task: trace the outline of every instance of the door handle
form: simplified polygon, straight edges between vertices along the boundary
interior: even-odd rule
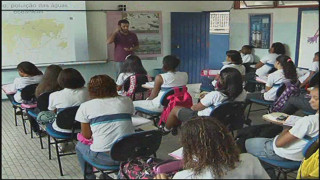
[[[178,45],[174,45],[174,49],[175,48],[179,49],[181,47]]]

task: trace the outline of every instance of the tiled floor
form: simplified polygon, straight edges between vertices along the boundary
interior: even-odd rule
[[[18,126],[15,126],[14,121],[13,109],[10,102],[6,100],[2,100],[2,115],[1,119],[2,135],[2,151],[1,155],[2,161],[2,178],[7,179],[55,179],[59,178],[64,179],[78,179],[83,177],[80,169],[76,155],[65,156],[61,158],[64,176],[60,176],[55,149],[52,147],[52,158],[50,161],[48,158],[47,137],[43,139],[44,145],[44,149],[40,149],[39,137],[30,138],[30,132],[26,136],[24,133],[21,118],[18,119]],[[167,154],[179,148],[178,136],[173,136],[170,134],[163,137],[161,145],[157,153],[157,157],[164,159],[172,158]],[[260,116],[266,112],[259,112],[257,113],[253,113],[249,116],[254,120],[252,124],[260,124],[265,123]],[[288,178],[295,179],[295,173],[290,173]],[[29,131],[29,123],[27,123],[27,128]]]

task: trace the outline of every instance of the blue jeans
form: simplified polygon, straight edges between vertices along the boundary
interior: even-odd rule
[[[120,163],[120,162],[112,160],[112,159],[109,154],[108,154],[105,152],[95,152],[90,150],[90,146],[88,145],[83,144],[80,142],[78,142],[76,146],[76,151],[78,158],[82,171],[83,172],[84,172],[85,166],[85,161],[83,157],[87,157],[92,161],[98,164],[105,165],[119,165]],[[87,164],[87,178],[90,179],[95,179],[96,177],[93,172],[93,167],[89,164]]]
[[[286,161],[286,159],[281,157],[276,154],[275,153],[273,147],[273,142],[274,138],[250,138],[245,141],[245,145],[247,152],[253,155],[258,157],[262,157],[274,160],[285,161]],[[272,179],[275,179],[276,178],[275,174],[274,169],[273,167],[265,163],[262,163],[262,164],[266,171]]]

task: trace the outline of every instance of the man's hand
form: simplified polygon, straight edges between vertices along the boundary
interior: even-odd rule
[[[132,46],[131,48],[124,48],[125,51],[132,51],[133,50]]]
[[[153,178],[156,179],[168,179],[167,175],[162,173],[163,174],[158,174]]]

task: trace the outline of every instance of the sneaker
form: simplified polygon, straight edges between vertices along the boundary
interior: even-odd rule
[[[36,132],[35,131],[36,136],[41,137],[39,136],[43,137],[47,135],[48,134],[44,131],[40,130]]]
[[[177,127],[173,127],[175,128],[172,128],[171,132],[173,136],[176,136],[178,134],[178,130]]]
[[[170,133],[172,131],[165,131],[164,128],[162,128],[158,130],[162,131],[161,132],[163,136],[164,136]]]
[[[58,143],[58,147],[59,153],[63,153],[66,149],[67,143]]]

